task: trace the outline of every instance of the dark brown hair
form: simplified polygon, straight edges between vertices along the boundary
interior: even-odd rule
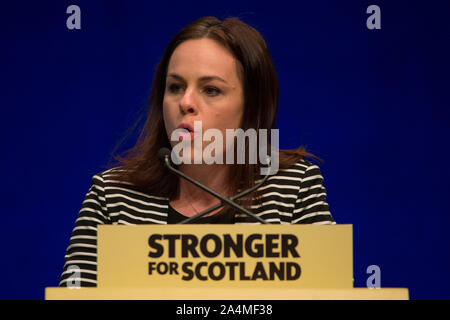
[[[133,184],[141,191],[152,195],[167,197],[172,200],[177,196],[179,184],[178,177],[167,171],[157,157],[158,150],[163,147],[171,148],[164,125],[162,108],[165,90],[168,65],[173,52],[182,42],[192,39],[208,38],[216,41],[227,49],[236,59],[239,76],[243,86],[244,100],[244,111],[240,128],[244,130],[249,128],[269,130],[275,128],[278,103],[279,90],[277,77],[271,56],[263,38],[257,30],[236,18],[228,18],[222,21],[214,17],[203,17],[191,23],[178,32],[168,45],[157,66],[154,76],[148,104],[148,116],[135,146],[120,156],[114,157],[124,170],[118,171],[119,179]],[[259,164],[232,164],[228,183],[231,195],[254,185],[256,180],[261,178]],[[280,150],[279,159],[279,169],[287,168],[306,156],[315,157],[308,153],[301,147],[291,150]],[[247,208],[258,196],[255,192],[252,196],[239,202]]]

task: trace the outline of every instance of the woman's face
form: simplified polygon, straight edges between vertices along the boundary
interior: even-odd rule
[[[173,130],[183,123],[187,124],[194,128],[194,121],[201,121],[203,134],[206,130],[213,128],[221,131],[224,144],[226,136],[225,129],[239,129],[243,113],[243,94],[242,85],[237,72],[236,60],[229,51],[212,39],[201,38],[203,39],[188,40],[180,44],[173,53],[169,62],[163,104],[163,114],[166,131],[170,141]],[[203,142],[203,150],[211,142]],[[172,148],[179,141],[171,141]]]

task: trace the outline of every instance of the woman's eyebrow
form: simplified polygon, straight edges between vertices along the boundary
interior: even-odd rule
[[[212,80],[218,80],[227,84],[228,84],[225,80],[217,76],[203,76],[199,78],[199,82],[204,82]],[[175,73],[171,73],[166,76],[168,77],[172,77],[178,80],[186,82],[185,81],[185,79],[181,76]]]

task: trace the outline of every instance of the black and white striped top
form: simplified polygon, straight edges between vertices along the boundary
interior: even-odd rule
[[[114,180],[114,171],[121,168],[113,168],[93,176],[90,188],[84,200],[73,230],[69,245],[66,252],[64,268],[61,277],[60,286],[67,286],[68,281],[78,280],[81,286],[97,286],[97,224],[131,225],[142,224],[167,224],[169,205],[169,199],[155,196],[136,191],[130,184]],[[264,185],[260,187],[263,204],[251,207],[253,213],[272,224],[336,224],[329,211],[322,175],[318,166],[305,160],[301,160],[288,169],[280,169],[277,174],[270,176]],[[243,214],[235,214],[235,224],[260,224]],[[73,271],[75,267],[79,270],[81,279],[73,279]]]

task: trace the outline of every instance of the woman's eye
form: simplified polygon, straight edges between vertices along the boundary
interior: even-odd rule
[[[169,87],[169,91],[172,93],[178,93],[178,92],[181,87],[180,85],[176,84],[171,84]]]
[[[210,96],[215,96],[221,93],[221,90],[217,88],[213,87],[206,87],[205,90],[206,94]]]
[[[215,87],[209,86],[207,87],[205,87],[204,91],[207,95],[212,97],[215,96],[216,96],[221,93],[221,90]],[[180,93],[181,90],[183,90],[183,86],[178,84],[170,84],[168,87],[168,91],[173,94],[177,94]]]

